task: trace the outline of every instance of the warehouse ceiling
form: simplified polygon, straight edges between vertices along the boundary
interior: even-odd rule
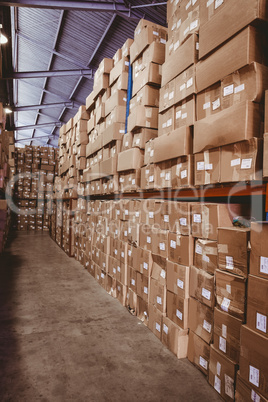
[[[144,0],[100,1],[20,0],[11,2],[7,1],[0,1],[3,28],[2,32],[10,38],[8,44],[2,45],[3,69],[3,81],[6,91],[6,102],[14,109],[12,117],[8,119],[8,126],[15,126],[15,138],[18,146],[30,145],[50,145],[57,146],[60,126],[74,116],[80,104],[85,104],[86,98],[92,90],[94,73],[101,61],[105,57],[112,58],[118,48],[122,47],[127,38],[133,38],[135,28],[140,18],[144,18],[166,26],[166,2]]]

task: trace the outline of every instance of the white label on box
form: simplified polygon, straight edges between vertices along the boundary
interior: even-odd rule
[[[215,9],[216,9],[220,6],[222,5],[224,0],[215,0]]]
[[[231,285],[227,284],[226,285],[226,289],[229,294],[231,294]]]
[[[224,324],[222,324],[222,337],[226,338],[227,336],[227,326]]]
[[[208,290],[204,288],[202,288],[202,295],[205,299],[210,300],[211,296],[211,292]]]
[[[212,327],[210,323],[205,320],[203,322],[203,328],[209,333],[211,333],[211,329]]]
[[[146,287],[144,287],[144,293],[147,294],[148,294],[148,288]]]
[[[101,279],[100,278],[98,274],[97,275],[97,280]]]
[[[185,113],[183,113],[181,117],[182,119],[186,119],[187,117],[187,112]]]
[[[208,102],[204,104],[203,105],[203,110],[209,109],[211,105],[211,104],[212,103]]]
[[[170,172],[167,172],[165,176],[165,180],[168,181],[170,180]]]
[[[177,40],[174,45],[174,51],[180,46],[180,42],[181,41]],[[169,50],[171,50],[173,46],[170,46],[171,49]]]
[[[132,230],[130,226],[128,229],[128,233],[131,234]]]
[[[149,180],[150,184],[152,182],[154,182],[154,175],[150,175],[152,176],[149,176]]]
[[[182,91],[186,88],[186,84],[185,83],[180,86],[180,91]]]
[[[127,140],[125,143],[126,148],[127,147],[129,143],[128,142]]]
[[[187,226],[187,219],[185,218],[180,218],[179,221],[181,226]]]
[[[224,94],[222,95],[227,96],[233,94],[234,90],[234,85],[232,84],[230,85],[229,85],[225,87],[224,88]]]
[[[160,324],[158,323],[156,323],[155,326],[157,331],[160,332],[161,330]]]
[[[131,283],[134,287],[135,285],[135,280],[133,279],[131,279]]]
[[[252,389],[251,392],[251,400],[255,402],[260,402],[261,400],[260,396]]]
[[[221,365],[218,361],[217,363],[216,369],[217,371],[217,375],[220,376],[221,372]]]
[[[204,161],[199,161],[201,162],[197,162],[197,170],[200,171],[205,169],[205,165]]]
[[[135,142],[137,143],[135,144],[140,144],[140,138],[137,138]]]
[[[123,130],[119,130],[120,135],[121,134],[124,134],[126,132]]]
[[[159,242],[159,246],[160,250],[165,251],[165,243],[161,242],[160,244]]]
[[[153,219],[154,217],[154,212],[150,211],[149,214],[149,219]]]
[[[113,273],[116,274],[117,270],[116,272],[116,268],[113,268]]]
[[[163,305],[162,304],[162,298],[158,296],[157,297],[157,304]]]
[[[162,125],[162,127],[164,130],[167,126],[167,123],[165,121]]]
[[[224,298],[221,304],[221,307],[223,311],[228,312],[228,311],[230,304],[230,300],[224,297]]]
[[[260,262],[260,273],[268,274],[268,258],[266,257],[262,257],[261,255]]]
[[[121,257],[124,258],[124,252],[121,252]]]
[[[183,317],[182,311],[181,313],[177,308],[176,310],[176,315],[181,321]]]
[[[196,49],[198,52],[199,48],[199,42],[196,42]]]
[[[177,280],[177,287],[180,287],[178,288],[183,289],[184,287],[184,282],[182,280],[178,279]]]
[[[150,157],[153,157],[154,153],[154,150],[151,150],[150,153]]]
[[[190,26],[186,26],[188,27],[184,30],[183,35],[186,36],[190,30]]]
[[[194,222],[197,223],[201,223],[201,214],[194,214]]]
[[[163,331],[167,334],[168,334],[168,328],[164,323],[163,327]]]
[[[162,269],[160,275],[164,280],[166,277],[166,273],[164,269]]]
[[[231,256],[226,256],[226,269],[230,269],[233,270],[234,268],[234,264],[233,257]]]
[[[176,249],[176,241],[172,240],[171,239],[170,246],[171,248]]]
[[[209,163],[211,164],[205,164],[205,170],[213,170],[213,164]]]
[[[221,381],[215,374],[214,384],[214,388],[220,395],[221,391]]]
[[[128,252],[128,253],[129,258],[132,254],[132,251],[130,249]]]
[[[244,90],[245,88],[245,84],[242,84],[240,85],[236,87],[235,86],[234,93],[238,93]]]
[[[264,314],[257,313],[256,316],[256,328],[261,331],[265,333],[267,333],[267,316],[263,315]]]
[[[139,217],[139,211],[136,211],[135,214],[136,217]]]
[[[208,367],[208,362],[201,356],[199,358],[199,362],[200,366],[204,368],[206,371]]]
[[[167,127],[170,127],[172,124],[172,118],[171,118],[167,120]]]
[[[181,179],[183,179],[187,177],[187,170],[185,169],[186,170],[182,170],[181,173]]]
[[[259,387],[259,370],[256,368],[250,365],[249,366],[249,382],[256,386],[257,387]]]
[[[148,263],[144,262],[143,264],[143,268],[146,270],[148,270]]]
[[[164,99],[168,98],[168,95],[170,94],[166,93],[164,95]]]
[[[127,210],[125,210],[125,215],[129,215],[129,211]]]
[[[162,38],[160,38],[160,43],[165,44],[166,44],[166,39]]]
[[[165,176],[165,172],[161,172],[160,175],[161,178],[164,178]]]
[[[210,258],[206,255],[203,255],[202,257],[203,261],[207,262],[208,264],[210,262]]]
[[[191,31],[197,28],[198,26],[198,20],[193,21],[190,25],[190,31]]]
[[[226,374],[225,375],[225,394],[231,398],[233,401],[234,397],[234,381],[231,377]]]
[[[101,273],[101,278],[104,279],[104,277],[105,277],[103,273]]]
[[[169,221],[169,215],[164,215],[164,222],[168,223]]]
[[[222,352],[226,353],[226,339],[225,339],[220,336],[219,339],[219,348]]]
[[[220,106],[220,98],[217,98],[216,100],[212,102],[212,109],[213,111],[219,108]]]
[[[191,0],[189,0],[189,1],[186,5],[185,7],[187,11],[188,9],[191,5]]]
[[[125,65],[128,66],[129,66],[129,62],[127,61],[125,61]]]
[[[192,0],[192,6],[194,6],[194,4],[198,1],[196,0]]]
[[[248,158],[246,159],[242,159],[241,165],[241,169],[251,169],[252,163],[252,158]]]
[[[193,85],[193,78],[192,76],[189,80],[188,78],[186,85],[187,89]]]
[[[215,0],[208,0],[206,6],[208,7],[215,2],[213,1]]]
[[[158,36],[159,36],[159,32],[155,31],[153,31],[153,35]]]
[[[120,274],[121,270],[120,266],[117,266],[117,270]]]
[[[147,243],[149,243],[150,245],[151,241],[151,237],[149,236],[147,236]]]
[[[198,244],[196,244],[196,246],[195,250],[196,254],[202,255],[202,247]]]
[[[233,167],[239,165],[240,165],[241,161],[240,158],[236,158],[238,159],[231,160],[231,167]]]
[[[181,117],[181,110],[180,110],[176,112],[176,119],[182,118]]]
[[[169,93],[169,100],[173,99],[174,97],[174,91],[173,91]]]

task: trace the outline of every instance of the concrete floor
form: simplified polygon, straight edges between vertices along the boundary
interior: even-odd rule
[[[28,234],[20,232],[12,242],[5,255],[0,257],[0,401],[7,401],[166,401],[217,401],[221,400],[200,372],[186,360],[179,360],[135,317],[131,316],[121,304],[106,293],[80,264],[67,256],[50,238],[48,234]]]

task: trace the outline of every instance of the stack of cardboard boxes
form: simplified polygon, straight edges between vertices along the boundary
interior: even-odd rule
[[[30,146],[16,149],[16,189],[15,193],[17,210],[17,230],[48,230],[49,221],[49,217],[53,209],[53,185],[58,166],[58,150],[50,147]]]

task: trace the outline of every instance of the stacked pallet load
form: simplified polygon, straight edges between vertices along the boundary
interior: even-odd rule
[[[10,207],[11,203],[8,201],[12,201],[14,186],[14,181],[12,180],[15,174],[15,164],[14,155],[15,151],[14,138],[14,133],[5,131],[5,114],[3,110],[3,106],[0,102],[0,253],[2,252],[6,243],[11,225],[11,212]]]
[[[58,167],[58,150],[50,147],[32,146],[27,146],[23,148],[16,149],[16,181],[15,196],[17,209],[17,230],[36,230],[40,231],[45,230],[49,230],[49,218],[53,210],[53,192],[54,180]]]

